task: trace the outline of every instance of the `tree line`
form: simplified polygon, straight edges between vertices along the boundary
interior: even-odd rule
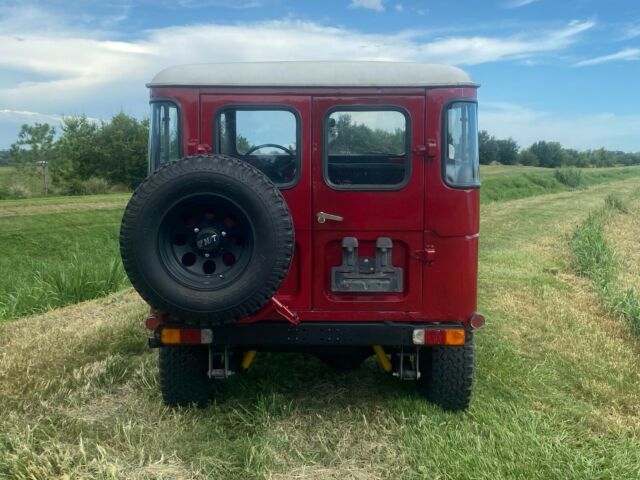
[[[118,186],[124,189],[134,189],[147,175],[147,158],[149,123],[147,119],[140,120],[121,112],[112,117],[110,121],[95,122],[84,116],[64,118],[59,129],[47,123],[37,123],[30,125],[22,125],[17,140],[9,150],[0,155],[0,164],[11,165],[18,167],[41,167],[45,176],[45,192],[46,190],[46,175],[49,174],[54,188],[59,192],[69,194],[98,193],[90,190],[97,188],[105,189],[111,186]]]
[[[518,165],[535,166],[552,168],[564,166],[587,167],[602,167],[640,165],[640,152],[630,153],[619,151],[614,151],[603,149],[578,151],[578,150],[565,148],[558,142],[537,141],[525,149],[521,149],[514,139],[497,139],[486,131],[482,129],[479,133],[479,144],[480,164],[487,164],[497,163],[507,165]]]
[[[9,150],[0,151],[0,165],[12,165],[20,167],[40,167],[45,184],[49,181],[57,192],[67,194],[95,193],[95,188],[104,190],[116,185],[123,189],[134,189],[147,175],[147,156],[149,125],[148,119],[140,120],[121,112],[105,122],[95,122],[85,116],[64,118],[59,128],[46,123],[38,123],[22,126],[16,141]],[[539,141],[522,150],[513,138],[497,139],[484,130],[479,133],[480,164],[528,165],[553,168],[562,166],[595,167],[623,166],[640,164],[640,152],[632,153],[602,149],[581,151],[565,148],[558,142]],[[350,145],[356,144],[365,150],[401,150],[403,146],[403,131],[389,132],[370,132],[351,124],[349,117],[338,119],[335,129],[343,134],[332,137],[332,146],[336,147],[348,137]]]

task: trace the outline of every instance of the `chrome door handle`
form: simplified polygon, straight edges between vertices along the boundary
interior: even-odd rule
[[[341,216],[335,215],[323,212],[318,212],[317,215],[317,219],[318,223],[322,224],[329,220],[339,222],[341,222],[345,219]]]

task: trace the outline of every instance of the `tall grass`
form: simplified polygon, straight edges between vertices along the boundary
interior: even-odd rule
[[[101,297],[118,290],[125,288],[129,283],[119,258],[113,258],[106,261],[97,261],[87,252],[82,252],[77,245],[75,250],[68,261],[46,268],[39,267],[34,261],[31,265],[32,275],[29,281],[24,284],[0,297],[0,320],[27,315],[84,301]]]
[[[614,214],[627,213],[628,209],[622,200],[610,194],[605,200],[605,205],[594,211],[576,228],[571,238],[571,248],[573,253],[574,267],[577,273],[591,280],[599,300],[604,306],[621,316],[627,321],[636,334],[640,334],[640,296],[634,288],[620,289],[617,282],[618,272],[620,262],[616,253],[605,236],[604,230],[606,223],[610,221]]]
[[[583,185],[583,175],[582,170],[574,167],[570,167],[566,168],[556,168],[554,174],[556,180],[561,183],[571,188],[577,188]]]

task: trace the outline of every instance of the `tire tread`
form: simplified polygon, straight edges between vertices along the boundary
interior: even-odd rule
[[[444,346],[430,347],[421,352],[420,360],[422,377],[418,380],[417,385],[419,392],[432,402],[447,410],[455,411],[464,410],[469,406],[471,400],[473,385],[474,363],[474,350],[473,333],[467,330],[465,344],[459,347]]]

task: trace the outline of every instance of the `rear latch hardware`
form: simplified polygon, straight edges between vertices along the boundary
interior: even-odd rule
[[[403,292],[403,268],[392,266],[392,253],[393,243],[389,237],[381,237],[376,240],[376,252],[375,257],[359,257],[358,252],[358,239],[354,237],[344,237],[342,241],[342,265],[332,268],[332,291],[337,292]]]

